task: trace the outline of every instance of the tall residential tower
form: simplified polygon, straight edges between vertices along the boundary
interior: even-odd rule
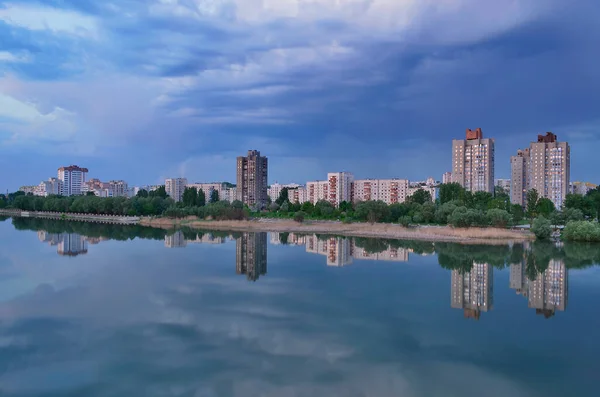
[[[472,192],[483,191],[494,194],[494,139],[484,139],[481,127],[474,130],[466,129],[466,139],[462,140],[453,140],[452,157],[452,181],[458,183],[467,190]]]
[[[268,161],[267,157],[261,156],[259,151],[255,150],[249,150],[246,157],[241,156],[237,158],[237,196],[239,200],[251,207],[263,208],[266,206],[268,198],[267,184],[268,178]]]
[[[60,181],[61,189],[61,193],[63,196],[80,195],[82,194],[82,188],[86,180],[86,176],[88,172],[88,168],[81,168],[76,165],[70,165],[72,166],[62,167],[58,169],[58,180]]]

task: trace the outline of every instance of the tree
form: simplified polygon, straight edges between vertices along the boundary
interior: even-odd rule
[[[462,200],[464,196],[464,188],[460,184],[456,183],[446,183],[448,184],[443,184],[439,186],[439,196],[440,204],[444,204],[451,201]]]
[[[473,197],[472,208],[484,211],[488,209],[489,207],[490,202],[492,201],[493,197],[490,192],[478,191],[473,194]]]
[[[141,189],[136,193],[136,197],[138,197],[147,198],[149,194],[147,190],[143,189]]]
[[[231,203],[231,207],[235,209],[240,209],[240,210],[244,208],[243,202],[239,200],[235,200]]]
[[[412,223],[412,219],[411,217],[406,215],[407,216],[403,216],[399,217],[398,222],[398,223],[404,227],[408,227]]]
[[[198,192],[196,188],[197,187],[186,187],[182,195],[182,202],[185,207],[192,207],[197,205],[198,197]]]
[[[537,214],[537,206],[539,198],[539,195],[536,189],[532,189],[527,192],[526,197],[526,201],[527,215],[530,219],[531,221]]]
[[[268,206],[268,210],[272,212],[277,212],[280,208],[280,206],[276,203],[272,203]]]
[[[324,200],[320,200],[315,204],[314,215],[319,216],[329,217],[330,216],[335,212],[335,208],[334,207],[329,201]]]
[[[489,224],[492,226],[500,228],[505,228],[512,221],[512,217],[507,211],[499,209],[489,209],[486,214]]]
[[[283,187],[278,197],[275,202],[276,203],[280,206],[285,202],[289,201],[289,192],[287,187]]]
[[[290,206],[289,201],[284,201],[280,208],[280,211],[284,213],[288,213],[290,208],[289,208]]]
[[[312,213],[314,210],[314,206],[311,202],[307,201],[308,202],[304,202],[301,207],[301,210],[307,214],[312,214]]]
[[[549,239],[552,234],[552,228],[549,220],[542,216],[538,216],[534,221],[532,225],[531,230],[535,235],[537,239],[544,240]]]
[[[525,214],[524,213],[522,206],[518,204],[514,204],[510,206],[510,212],[512,216],[514,222],[517,224],[523,220]]]
[[[509,191],[508,191],[501,186],[498,186],[498,185],[494,187],[494,197],[497,198],[509,198]]]
[[[86,192],[85,196],[95,196],[95,193],[91,191],[87,191],[89,192]]]
[[[381,201],[365,201],[356,204],[355,215],[358,219],[372,223],[379,222],[387,218],[389,214],[389,208],[385,202]]]
[[[408,201],[412,203],[423,204],[432,201],[432,199],[431,194],[427,191],[421,188],[416,191],[409,197]]]
[[[219,194],[218,190],[214,190],[214,188],[211,192],[210,197],[210,201],[211,203],[215,203],[219,201]]]
[[[306,215],[303,211],[299,211],[294,214],[294,221],[299,223],[303,223]]]
[[[148,193],[149,197],[156,197],[165,198],[165,200],[168,196],[164,185],[161,185],[160,187]]]
[[[340,201],[339,209],[341,212],[345,212],[348,213],[353,211],[353,206],[351,202],[346,201],[342,201],[341,203]]]
[[[200,188],[197,192],[197,198],[196,205],[200,207],[202,207],[206,205],[206,196],[203,190],[201,189]]]
[[[539,215],[549,218],[551,214],[555,211],[555,208],[554,204],[550,199],[546,198],[540,198],[537,203],[536,209],[536,213]]]

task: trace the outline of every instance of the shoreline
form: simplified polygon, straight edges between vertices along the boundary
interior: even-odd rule
[[[166,229],[174,229],[183,227],[204,230],[251,232],[288,232],[310,234],[327,234],[351,237],[380,238],[407,240],[451,242],[475,244],[492,244],[527,241],[536,239],[530,232],[495,228],[472,228],[460,229],[447,226],[418,226],[406,228],[400,225],[379,223],[372,224],[364,223],[355,223],[347,224],[337,221],[306,221],[302,223],[298,223],[290,219],[273,219],[261,218],[252,220],[232,221],[210,221],[200,220],[194,217],[190,217],[182,219],[156,218],[141,218],[139,224],[143,226]]]

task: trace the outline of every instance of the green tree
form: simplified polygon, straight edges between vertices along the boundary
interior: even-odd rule
[[[431,194],[427,191],[421,188],[420,188],[411,195],[407,200],[411,203],[424,204],[424,203],[432,201],[432,199]]]
[[[545,240],[550,238],[552,234],[552,228],[549,220],[542,216],[538,216],[534,221],[531,227],[531,231],[535,234],[536,238],[541,240]]]
[[[154,190],[149,192],[148,195],[150,197],[158,197],[166,199],[168,196],[164,185],[161,185],[161,186]]]
[[[537,203],[536,208],[536,212],[537,214],[545,217],[545,218],[549,218],[551,214],[555,211],[555,207],[553,202],[550,199],[546,198],[540,198]]]
[[[319,200],[315,205],[314,211],[314,215],[318,216],[329,217],[333,215],[335,211],[335,207],[328,201],[324,200]]]
[[[404,216],[399,217],[398,222],[398,223],[404,227],[409,227],[412,222],[412,218],[410,216],[406,215]]]
[[[490,192],[478,191],[473,194],[473,198],[472,205],[470,208],[472,208],[483,211],[487,210],[493,198],[493,197]]]
[[[346,201],[342,201],[341,203],[340,201],[339,210],[342,212],[344,212],[349,213],[354,211],[353,206],[351,202]]]
[[[444,204],[448,202],[453,201],[461,200],[464,198],[464,194],[465,190],[460,184],[456,183],[449,183],[445,184],[441,184],[439,187],[439,196],[440,204]]]
[[[504,228],[512,222],[512,217],[507,211],[499,209],[489,209],[486,214],[488,221],[491,226],[500,228]]]
[[[211,203],[215,203],[219,201],[219,194],[218,190],[214,190],[214,188],[211,192],[210,197],[210,201]]]
[[[518,204],[514,204],[510,206],[510,212],[512,216],[514,222],[517,224],[522,221],[525,215],[522,206]]]
[[[311,202],[307,201],[302,204],[301,209],[304,213],[308,214],[312,214],[314,210],[314,206]]]
[[[297,211],[294,215],[294,221],[299,223],[303,223],[306,215],[303,211]]]
[[[275,203],[279,205],[280,206],[284,203],[289,201],[289,192],[287,187],[283,187],[281,191],[278,198],[276,199]]]
[[[197,200],[196,205],[200,207],[202,207],[206,205],[206,196],[203,190],[201,189],[200,188],[197,192]]]
[[[371,223],[379,222],[385,219],[389,216],[389,209],[386,203],[382,201],[364,201],[356,204],[355,214],[356,218],[363,221],[367,221]]]
[[[530,219],[531,220],[537,216],[537,206],[539,199],[539,195],[536,189],[532,189],[527,192],[526,197],[526,201],[527,215]]]
[[[196,206],[198,199],[198,192],[196,188],[197,187],[186,187],[182,195],[182,202],[185,207],[191,207]]]
[[[149,194],[147,190],[143,189],[141,189],[136,193],[136,197],[141,197],[145,198],[148,197]]]

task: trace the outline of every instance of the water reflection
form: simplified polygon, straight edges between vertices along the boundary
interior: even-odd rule
[[[409,262],[412,255],[437,255],[438,264],[450,272],[450,308],[462,310],[464,318],[479,320],[482,314],[494,309],[494,270],[509,268],[509,288],[527,300],[528,307],[535,310],[536,314],[549,319],[558,311],[566,311],[569,291],[569,269],[590,266],[600,262],[600,246],[588,244],[558,244],[545,242],[505,245],[476,246],[441,242],[426,242],[343,237],[313,234],[307,235],[291,233],[260,233],[199,232],[192,230],[169,231],[143,228],[135,226],[94,225],[20,218],[12,221],[18,230],[36,230],[40,241],[56,247],[57,253],[63,256],[76,256],[88,253],[88,246],[109,239],[124,240],[136,238],[163,240],[166,248],[181,248],[193,244],[223,244],[230,240],[235,240],[235,270],[237,275],[245,275],[249,281],[256,281],[267,274],[267,255],[268,241],[273,245],[285,245],[304,246],[306,252],[323,256],[325,266],[342,267],[350,265],[357,261],[381,261],[402,263]]]

